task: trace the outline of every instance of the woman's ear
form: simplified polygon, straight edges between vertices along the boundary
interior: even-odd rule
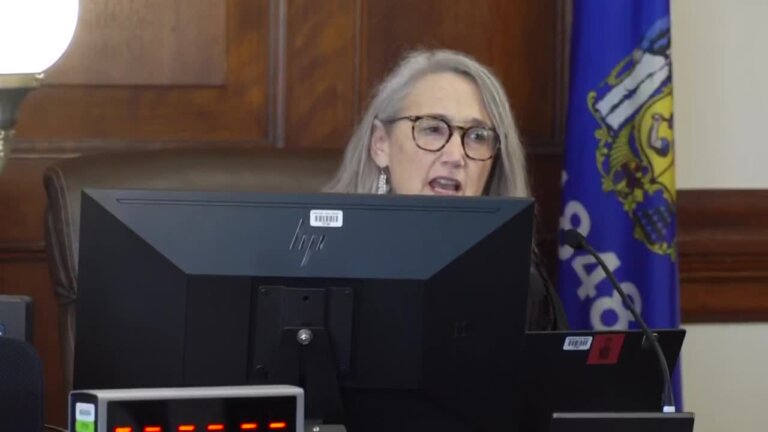
[[[383,169],[389,165],[389,154],[390,144],[388,135],[385,127],[380,120],[376,119],[373,124],[373,129],[371,137],[370,154],[376,165]]]

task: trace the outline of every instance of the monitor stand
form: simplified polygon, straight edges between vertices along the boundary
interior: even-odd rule
[[[321,327],[301,327],[299,328],[284,328],[281,335],[276,362],[270,374],[270,381],[276,383],[297,385],[305,390],[305,418],[309,420],[317,420],[326,423],[342,422],[344,418],[341,394],[337,378],[337,374],[329,337],[325,329]]]
[[[344,430],[344,413],[339,382],[341,371],[349,370],[349,359],[353,305],[353,290],[349,288],[301,288],[263,285],[258,287],[258,293],[252,344],[253,366],[250,381],[256,384],[283,384],[299,386],[305,390],[305,420],[318,432],[330,432]]]

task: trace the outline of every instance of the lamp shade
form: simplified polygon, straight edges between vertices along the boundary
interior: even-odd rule
[[[0,0],[0,17],[3,21],[0,25],[0,74],[24,74],[41,73],[54,64],[64,52],[69,44],[76,28],[80,0]]]

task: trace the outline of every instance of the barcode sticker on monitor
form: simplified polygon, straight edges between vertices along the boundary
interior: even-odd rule
[[[564,343],[563,350],[569,351],[570,350],[587,350],[591,347],[592,339],[594,339],[590,336],[571,336],[566,338]]]
[[[310,225],[314,227],[342,227],[343,223],[343,212],[339,210],[310,210]]]

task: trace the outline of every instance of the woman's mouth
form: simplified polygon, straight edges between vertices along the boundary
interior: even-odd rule
[[[455,195],[460,193],[462,189],[462,183],[456,179],[448,177],[436,177],[429,181],[429,186],[431,190],[434,194],[449,195]]]

